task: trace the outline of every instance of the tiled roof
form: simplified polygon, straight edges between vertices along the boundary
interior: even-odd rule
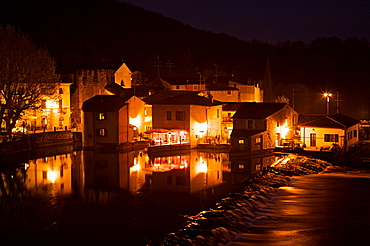
[[[320,117],[304,123],[300,123],[299,125],[301,126],[310,127],[316,127],[331,128],[335,128],[344,129],[345,127],[346,126],[332,119],[328,116],[323,116],[321,117]]]
[[[117,111],[123,107],[126,103],[127,100],[133,96],[126,97],[122,97],[115,95],[97,95],[87,100],[83,103],[82,110],[85,112],[113,112]]]
[[[131,89],[126,89],[116,83],[112,83],[105,86],[105,89],[114,94],[120,96],[128,95],[129,94],[133,95],[133,90]]]
[[[326,116],[327,115],[319,114],[301,114],[299,117],[298,124],[301,124],[315,120]]]
[[[239,129],[233,129],[232,134],[231,132],[231,137],[247,137],[255,135],[265,131],[266,130],[255,130]]]
[[[287,104],[283,103],[259,103],[252,102],[248,103],[243,103],[236,112],[233,116],[232,118],[237,119],[264,119],[273,114],[284,108]]]
[[[237,88],[236,90],[236,88],[221,84],[217,83],[210,83],[212,84],[207,84],[206,86],[207,90],[214,91],[223,91],[238,90]]]
[[[226,102],[223,106],[223,111],[237,111],[237,109],[244,103],[236,102]]]
[[[339,122],[347,127],[349,127],[354,125],[360,122],[359,120],[353,118],[340,113],[338,114],[328,116],[338,122]]]
[[[164,99],[151,102],[151,104],[158,105],[196,105],[211,106],[220,105],[223,103],[214,100],[212,101],[211,99],[193,94],[185,93],[175,95],[171,96]]]
[[[338,128],[343,129],[350,126],[357,124],[359,121],[355,119],[345,115],[341,114],[337,114],[333,115],[301,115],[298,124],[302,126],[319,127],[334,128]]]
[[[163,79],[168,83],[172,85],[178,85],[195,84],[200,84],[199,77],[164,77]]]
[[[152,95],[148,96],[142,100],[144,101],[148,104],[150,104],[156,101],[163,100],[167,98],[173,97],[182,94],[192,94],[197,95],[200,93],[196,91],[175,91],[167,90],[163,90],[159,92]]]

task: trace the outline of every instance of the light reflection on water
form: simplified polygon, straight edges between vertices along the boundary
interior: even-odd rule
[[[276,160],[275,156],[246,158],[230,160],[228,153],[222,153],[187,151],[165,155],[149,155],[144,151],[121,152],[111,151],[85,151],[71,151],[63,155],[47,156],[28,161],[22,167],[2,172],[0,183],[1,187],[1,207],[0,238],[4,242],[35,243],[49,243],[57,238],[61,244],[71,239],[75,242],[94,243],[99,242],[105,245],[114,245],[124,242],[128,245],[144,245],[160,241],[164,235],[180,228],[186,219],[178,215],[195,214],[209,207],[234,190],[239,188],[238,184],[243,180],[253,175]]]

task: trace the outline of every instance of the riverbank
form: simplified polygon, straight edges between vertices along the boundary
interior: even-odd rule
[[[333,165],[326,161],[296,154],[288,154],[270,167],[244,183],[245,187],[243,192],[232,194],[228,197],[223,199],[212,208],[206,211],[203,211],[196,215],[184,215],[188,220],[182,229],[167,236],[162,245],[222,245],[226,245],[234,239],[240,230],[244,230],[252,226],[256,222],[264,219],[262,211],[271,202],[272,198],[278,195],[280,187],[288,186],[292,180],[294,176],[299,176],[311,174],[316,174],[328,169],[342,169],[343,167]]]
[[[31,134],[23,135],[10,141],[4,141],[0,143],[0,155],[9,155],[9,154],[22,152],[34,150],[41,147],[46,147],[58,145],[72,144],[77,143],[82,143],[82,134],[78,132],[64,131],[56,131],[54,132],[44,132]]]

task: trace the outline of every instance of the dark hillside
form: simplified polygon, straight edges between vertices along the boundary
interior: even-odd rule
[[[267,58],[270,58],[270,64],[274,95],[284,95],[294,103],[298,111],[304,113],[325,113],[325,101],[321,96],[324,91],[339,92],[342,113],[358,118],[369,118],[370,99],[370,50],[368,41],[355,38],[343,40],[333,37],[319,37],[308,44],[298,41],[288,41],[275,45],[253,40],[245,41],[222,34],[217,34],[207,31],[199,30],[167,17],[115,0],[1,0],[0,5],[0,24],[5,25],[10,24],[19,28],[30,36],[37,45],[46,47],[57,62],[59,73],[72,72],[78,68],[118,68],[124,61],[132,71],[139,70],[148,74],[150,80],[156,78],[158,60],[160,67],[159,71],[161,77],[182,76],[214,76],[217,68],[218,76],[230,77],[234,75],[235,80],[245,82],[249,79],[255,80],[263,78]],[[333,100],[331,112],[334,112],[335,104]],[[165,65],[171,64],[171,68]]]

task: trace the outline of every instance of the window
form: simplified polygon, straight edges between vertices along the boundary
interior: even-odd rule
[[[47,179],[47,171],[42,171],[42,178],[43,180]]]
[[[97,119],[100,120],[106,120],[106,113],[101,112],[97,114]]]
[[[257,144],[260,144],[261,142],[261,137],[257,137],[255,140],[256,145]]]
[[[152,127],[150,126],[145,126],[145,131],[148,131],[152,129]]]
[[[231,91],[229,89],[227,92],[227,95],[231,96],[229,95],[231,95]]]
[[[172,120],[172,111],[166,111],[167,116],[167,120]]]
[[[244,144],[244,139],[239,139],[239,144]]]
[[[324,134],[324,142],[338,142],[339,140],[339,135],[337,134]]]
[[[178,85],[176,85],[176,89],[179,90],[180,88],[180,86]]]
[[[149,108],[144,108],[144,116],[152,116],[152,108],[151,108],[147,107]]]
[[[194,91],[198,91],[198,85],[193,85],[193,89]]]
[[[220,111],[221,110],[217,109],[217,118],[219,118]]]
[[[357,136],[357,130],[354,130],[353,133],[353,137],[356,138]]]
[[[253,120],[247,120],[247,128],[249,129],[253,129]]]
[[[96,135],[102,137],[107,137],[107,129],[103,128],[100,128],[96,130]]]
[[[185,112],[183,111],[176,111],[176,120],[181,121],[185,120],[184,119]]]
[[[185,181],[184,177],[180,176],[177,176],[176,179],[176,186],[180,186],[185,185]]]
[[[59,94],[63,94],[63,89],[61,88],[59,88]]]

